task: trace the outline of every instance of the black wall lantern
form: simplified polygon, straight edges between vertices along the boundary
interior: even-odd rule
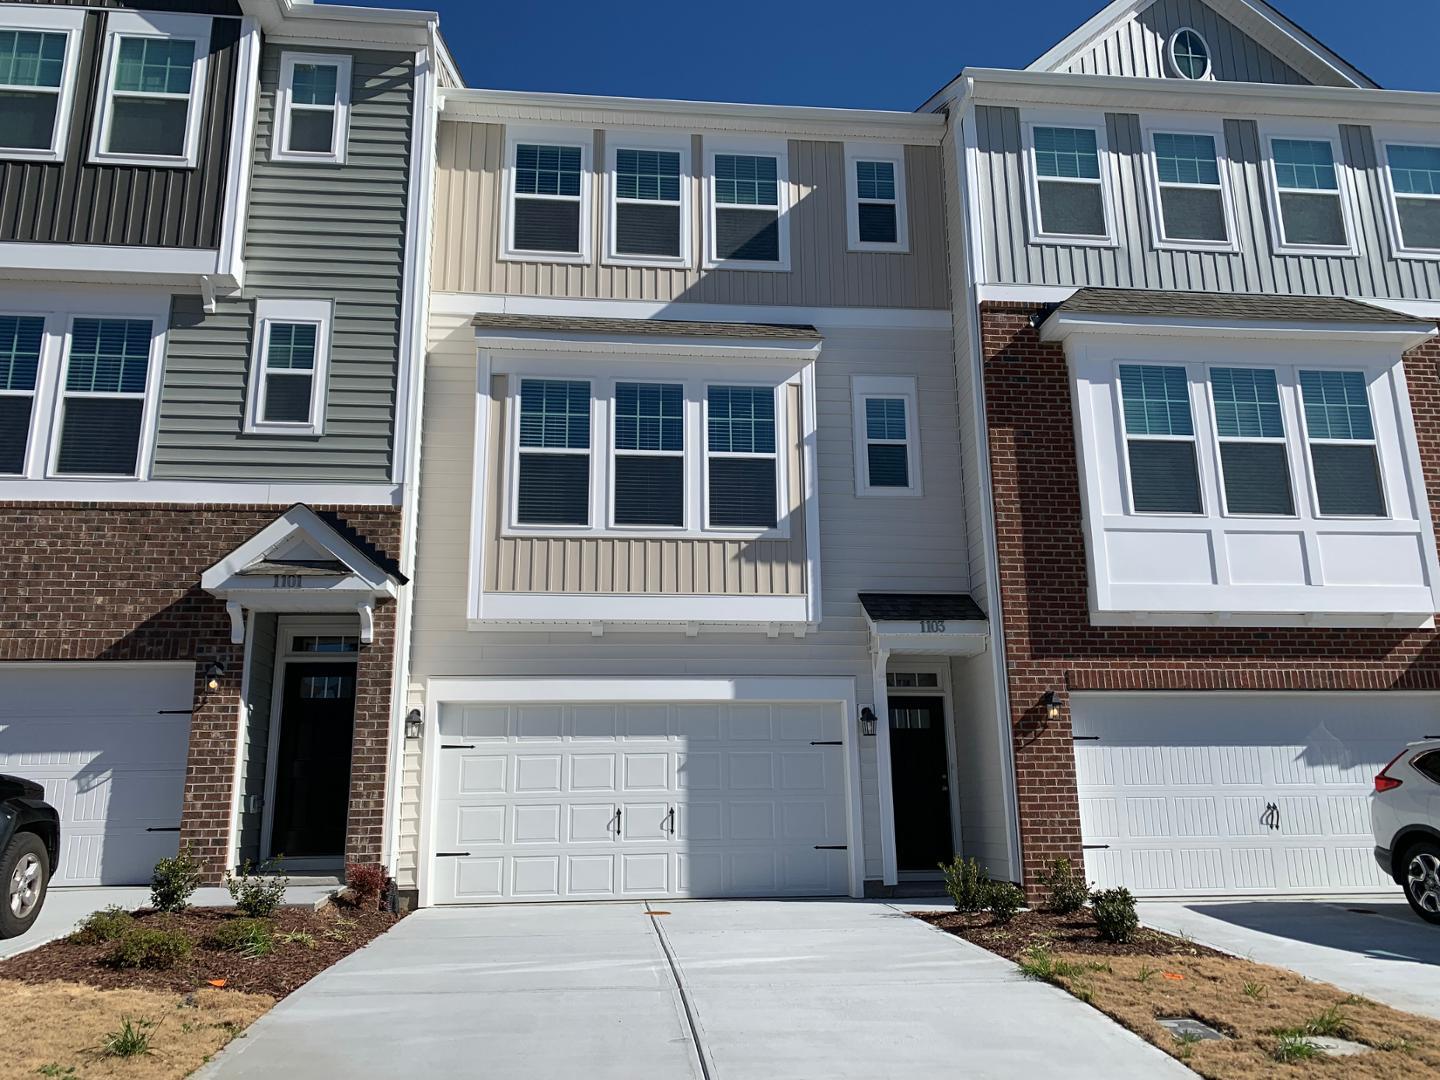
[[[418,739],[422,737],[423,731],[423,717],[420,709],[416,708],[409,711],[405,719],[405,738],[410,739]]]
[[[865,705],[861,710],[859,718],[861,732],[862,736],[875,736],[877,731],[877,716],[871,707]]]
[[[1048,690],[1041,696],[1040,703],[1046,712],[1046,720],[1055,721],[1060,718],[1061,706],[1059,695],[1053,690]]]
[[[218,689],[220,678],[224,676],[227,670],[225,663],[217,660],[211,663],[207,669],[207,690],[214,691]]]

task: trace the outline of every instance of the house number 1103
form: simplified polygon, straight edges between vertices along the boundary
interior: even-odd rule
[[[946,630],[946,624],[944,620],[921,620],[921,632],[927,634],[944,633]]]

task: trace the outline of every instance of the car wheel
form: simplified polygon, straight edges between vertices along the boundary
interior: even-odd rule
[[[49,881],[50,863],[48,852],[41,838],[32,833],[17,833],[0,856],[0,923],[0,938],[16,937],[26,932],[34,922],[43,905]]]
[[[1406,853],[1404,884],[1407,899],[1415,913],[1428,922],[1440,924],[1440,843],[1424,840],[1409,848]]]

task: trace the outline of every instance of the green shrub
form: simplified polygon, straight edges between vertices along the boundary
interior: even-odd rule
[[[93,945],[118,940],[135,926],[135,919],[130,913],[116,905],[111,905],[100,911],[94,912],[81,922],[70,936],[71,941],[78,944]]]
[[[181,848],[176,856],[159,860],[154,867],[151,886],[151,906],[162,912],[179,912],[188,908],[189,900],[200,884],[202,868],[185,848]]]
[[[989,877],[974,858],[965,859],[957,854],[950,863],[940,863],[945,882],[946,891],[954,902],[957,910],[962,913],[971,914],[984,910],[988,905]]]
[[[1048,891],[1048,910],[1058,914],[1072,914],[1081,910],[1090,898],[1090,890],[1082,874],[1075,870],[1068,858],[1062,857],[1055,860],[1049,872],[1040,876],[1040,882]]]
[[[1091,897],[1091,905],[1100,938],[1115,943],[1129,942],[1139,927],[1135,899],[1128,889],[1122,887],[1095,892]]]
[[[120,968],[136,968],[165,969],[190,956],[194,945],[189,937],[179,931],[136,928],[125,933],[116,943],[107,960],[112,966]]]
[[[267,955],[273,951],[274,945],[273,928],[268,921],[256,918],[241,918],[227,921],[215,930],[206,941],[213,948],[239,953],[248,958],[252,959]]]
[[[242,914],[251,918],[261,919],[273,916],[283,902],[289,878],[280,872],[279,860],[266,866],[273,866],[273,873],[265,874],[267,867],[263,866],[252,871],[251,863],[247,860],[240,869],[238,876],[227,873],[225,883],[233,902]]]
[[[987,893],[987,907],[995,923],[1003,925],[1009,923],[1024,905],[1025,897],[1020,888],[1008,881],[996,881],[990,883]]]

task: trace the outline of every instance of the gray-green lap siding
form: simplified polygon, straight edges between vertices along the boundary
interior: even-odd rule
[[[240,296],[219,299],[214,314],[204,314],[199,295],[174,297],[153,475],[157,478],[351,482],[386,482],[391,478],[404,267],[414,73],[413,54],[371,51],[354,52],[347,164],[324,165],[269,161],[275,91],[283,47],[267,46],[263,52],[245,251],[245,288]],[[335,300],[324,434],[311,437],[244,434],[256,299],[322,298]],[[307,46],[294,51],[323,52]]]

